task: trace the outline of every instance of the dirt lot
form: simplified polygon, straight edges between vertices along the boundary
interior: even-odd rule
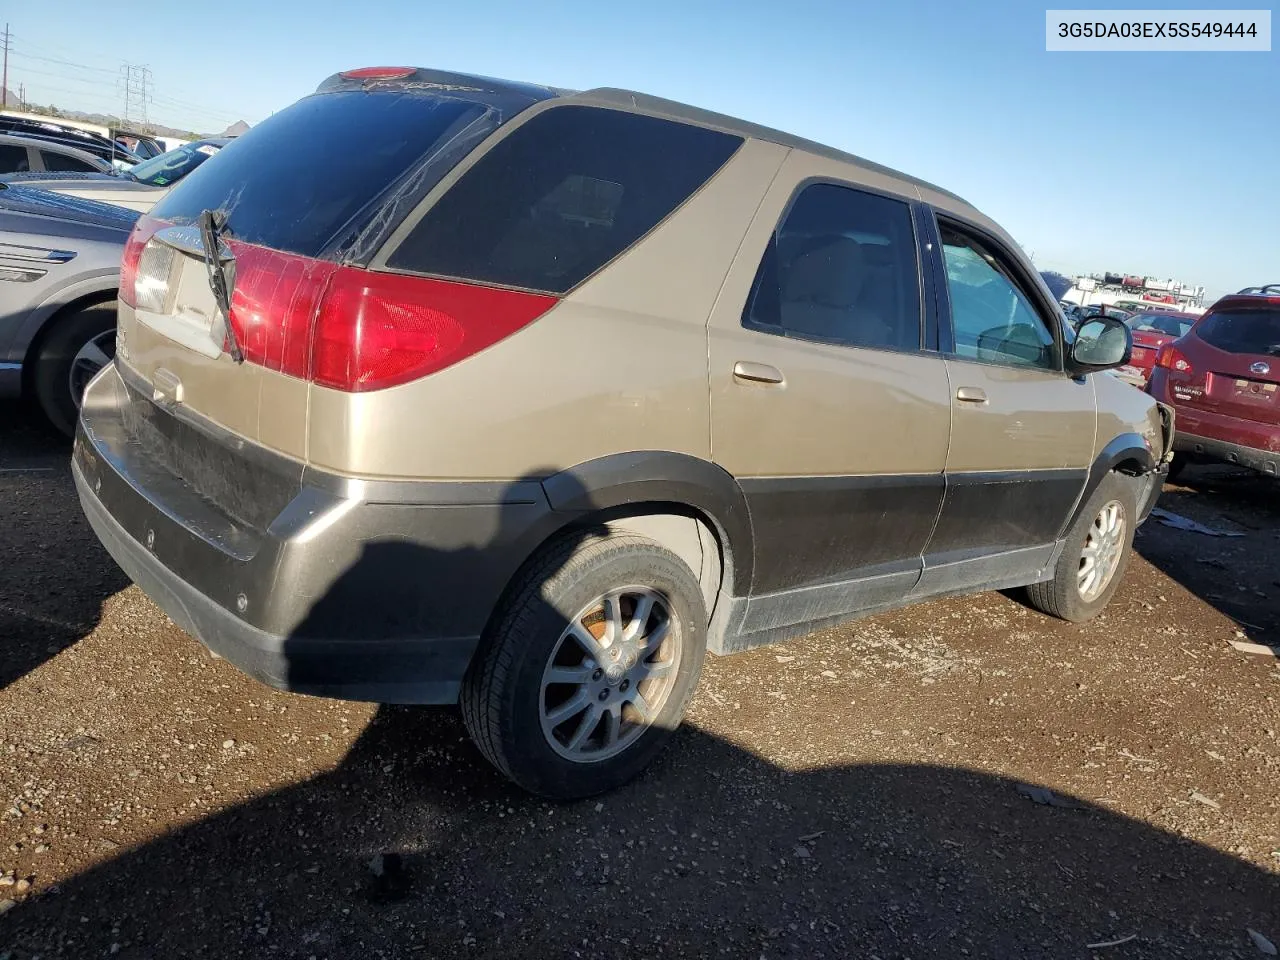
[[[1233,650],[1232,638],[1280,644],[1280,487],[1225,470],[1196,469],[1166,491],[1161,506],[1237,537],[1215,537],[1150,522],[1139,534],[1137,559],[1108,615],[1083,629],[1049,621],[998,593],[934,603],[708,664],[688,727],[641,780],[598,801],[556,806],[523,796],[481,762],[452,710],[383,709],[274,693],[205,654],[120,575],[82,522],[66,466],[68,450],[10,406],[0,412],[0,910],[0,958],[45,957],[831,957],[1263,957],[1250,928],[1280,945],[1280,660]],[[1037,804],[1019,785],[1051,789]]]

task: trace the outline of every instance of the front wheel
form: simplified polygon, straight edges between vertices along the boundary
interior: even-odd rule
[[[1029,602],[1044,613],[1072,622],[1084,622],[1094,618],[1105,608],[1118,587],[1130,558],[1138,510],[1138,480],[1112,471],[1105,477],[1091,496],[1067,535],[1065,545],[1051,580],[1029,586],[1026,591]]]
[[[518,579],[483,642],[463,684],[461,703],[464,722],[480,750],[496,767],[529,792],[556,799],[575,799],[615,788],[638,774],[654,757],[682,719],[698,679],[705,651],[707,616],[699,582],[679,558],[652,540],[629,533],[604,537],[564,537],[546,548]]]

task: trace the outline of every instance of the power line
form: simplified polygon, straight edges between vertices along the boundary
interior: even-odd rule
[[[39,61],[109,75],[117,74],[117,70],[88,65],[66,60],[36,55],[27,53],[22,50],[14,50],[13,55],[23,59]]]

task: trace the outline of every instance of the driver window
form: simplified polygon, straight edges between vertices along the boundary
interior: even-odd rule
[[[1036,312],[1030,300],[1011,279],[1012,273],[985,244],[959,232],[945,223],[939,223],[951,304],[956,356],[998,364],[1057,369],[1052,333]]]

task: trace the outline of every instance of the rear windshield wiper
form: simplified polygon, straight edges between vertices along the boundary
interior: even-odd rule
[[[223,317],[224,328],[231,358],[238,364],[244,361],[230,318],[230,301],[224,263],[221,254],[221,234],[226,225],[226,215],[207,209],[198,217],[204,251],[204,259],[208,274],[210,288]]]

